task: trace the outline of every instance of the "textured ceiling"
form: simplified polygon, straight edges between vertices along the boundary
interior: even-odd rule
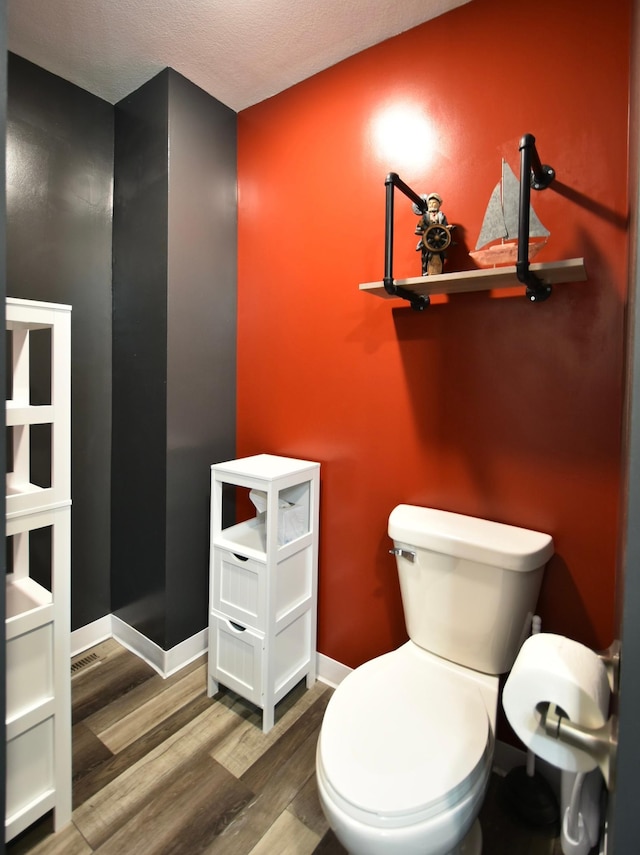
[[[465,3],[470,0],[7,0],[9,50],[114,104],[168,66],[172,68],[236,111],[261,101],[362,50]]]

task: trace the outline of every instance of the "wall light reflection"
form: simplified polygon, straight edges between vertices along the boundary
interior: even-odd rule
[[[375,155],[385,166],[386,171],[393,171],[409,177],[415,174],[422,175],[432,162],[436,146],[436,133],[432,123],[422,107],[413,103],[404,102],[388,106],[374,116],[371,127],[372,143]]]

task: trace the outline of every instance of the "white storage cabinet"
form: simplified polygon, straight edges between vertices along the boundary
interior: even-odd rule
[[[208,696],[215,695],[221,683],[263,709],[263,732],[268,732],[274,725],[274,706],[304,677],[309,688],[316,680],[317,590],[319,490],[319,463],[263,454],[214,465],[211,469],[211,525]]]
[[[7,740],[5,838],[7,842],[53,808],[55,831],[63,828],[71,818],[70,573],[70,306],[7,298],[6,325],[10,348],[9,398],[6,403],[6,417],[9,436],[6,490],[6,529],[11,565],[6,581],[6,728]],[[50,369],[51,391],[50,402],[32,404],[31,344]],[[38,579],[33,578],[32,542],[45,544],[43,555],[51,555],[51,568],[37,567]],[[31,433],[40,430],[38,466],[31,459]],[[43,454],[43,447],[49,445],[48,454]]]

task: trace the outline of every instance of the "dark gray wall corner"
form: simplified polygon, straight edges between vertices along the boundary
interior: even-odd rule
[[[166,260],[168,167],[166,146],[168,122],[165,72],[119,103],[115,109],[113,268],[113,376],[112,497],[112,612],[162,647],[164,640],[164,524],[165,510],[167,265]]]
[[[114,397],[112,495],[113,612],[166,650],[205,628],[207,623],[209,464],[235,455],[235,388],[237,221],[236,188],[236,114],[172,70],[167,69],[116,106],[114,225]]]
[[[236,397],[237,231],[237,114],[174,71],[169,71],[170,158],[169,165],[169,193],[167,385],[167,642],[170,647],[192,634],[194,625],[203,629],[207,624],[209,500],[210,464],[235,457]],[[192,594],[186,599],[185,588]]]
[[[72,628],[84,626],[110,611],[110,532],[109,517],[111,422],[111,273],[113,141],[113,106],[15,55],[8,56],[7,163],[7,294],[14,297],[72,304]]]
[[[8,57],[7,293],[14,297],[72,304],[72,469],[73,473],[72,630],[113,612],[165,650],[204,629],[207,624],[209,464],[235,456],[236,296],[237,232],[236,114],[169,68],[114,107],[17,56]]]

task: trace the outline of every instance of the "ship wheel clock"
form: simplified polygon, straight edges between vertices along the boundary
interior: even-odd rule
[[[440,209],[442,198],[436,193],[420,196],[426,202],[427,208],[426,212],[422,210],[414,203],[413,210],[420,218],[415,230],[416,234],[421,235],[415,250],[421,252],[422,260],[422,276],[436,275],[442,273],[445,256],[445,252],[452,242],[451,231],[455,227],[448,224],[446,216]]]

